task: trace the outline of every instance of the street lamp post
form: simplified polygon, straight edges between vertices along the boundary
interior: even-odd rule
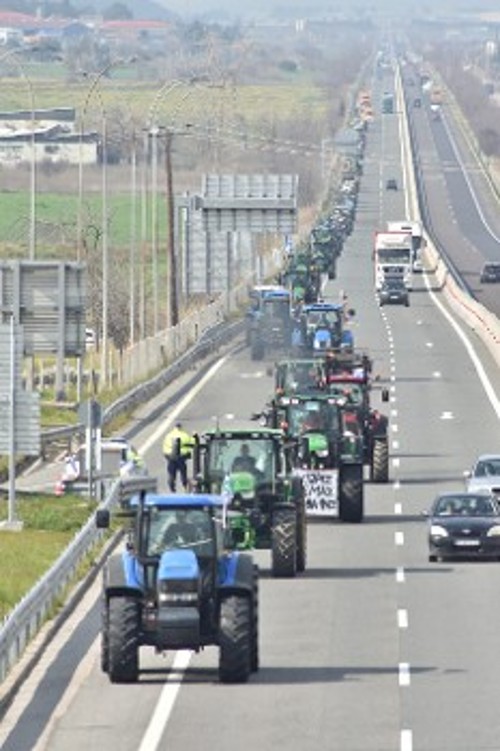
[[[106,386],[108,379],[108,325],[109,303],[109,249],[108,226],[107,145],[107,114],[101,93],[99,91],[102,125],[101,162],[102,169],[101,174],[101,186],[102,196],[101,215],[102,219],[101,240],[102,282],[102,321],[101,344],[101,384]],[[84,102],[80,124],[79,192],[78,219],[78,258],[82,256],[83,214],[83,160],[82,156],[83,142],[83,124],[89,102],[94,92],[99,86],[101,80],[112,68],[125,62],[120,58],[112,60],[95,75],[89,88]]]

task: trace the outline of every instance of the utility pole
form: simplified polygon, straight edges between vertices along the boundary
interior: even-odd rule
[[[165,134],[165,160],[166,182],[166,200],[167,204],[166,209],[168,225],[167,232],[167,254],[168,294],[168,327],[176,326],[179,321],[179,315],[177,285],[177,263],[175,247],[174,206],[173,176],[172,161],[172,153],[173,131],[167,127]]]

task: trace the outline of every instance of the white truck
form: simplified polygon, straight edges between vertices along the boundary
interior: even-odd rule
[[[413,250],[412,236],[410,232],[378,231],[375,234],[373,257],[374,265],[375,289],[379,291],[387,277],[401,276],[408,290],[412,290]]]
[[[392,232],[402,232],[411,233],[412,239],[412,248],[413,252],[412,259],[412,267],[414,272],[418,272],[422,271],[422,253],[425,242],[423,235],[423,228],[420,221],[408,220],[402,220],[398,221],[387,221],[387,231]]]

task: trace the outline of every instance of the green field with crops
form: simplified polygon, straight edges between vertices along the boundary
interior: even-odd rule
[[[37,247],[46,251],[60,247],[66,248],[74,246],[76,251],[79,202],[77,195],[58,193],[36,193],[36,203]],[[0,192],[0,242],[4,247],[27,246],[29,235],[30,191]],[[133,206],[130,194],[121,194],[114,192],[107,198],[108,240],[112,246],[127,247],[131,241]],[[83,209],[84,226],[94,225],[99,228],[102,226],[102,198],[98,193],[84,196]],[[166,237],[166,226],[165,213],[160,207],[158,214],[158,239],[161,243]],[[135,235],[137,242],[141,235],[141,208],[137,202],[135,213]],[[152,234],[151,221],[146,224],[145,237],[149,242]]]

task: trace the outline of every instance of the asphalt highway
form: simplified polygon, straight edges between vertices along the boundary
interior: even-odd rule
[[[410,307],[389,306],[379,309],[374,293],[371,254],[373,234],[385,220],[405,217],[405,190],[385,191],[386,178],[393,177],[404,187],[400,145],[400,117],[396,114],[379,117],[369,129],[357,223],[338,264],[338,278],[326,286],[325,299],[337,299],[343,288],[356,312],[353,325],[356,344],[373,355],[380,384],[390,388],[390,404],[381,405],[379,389],[374,389],[374,404],[390,414],[390,482],[386,485],[366,484],[366,520],[358,525],[317,521],[308,525],[308,562],[306,572],[293,580],[273,580],[269,573],[269,556],[264,550],[256,555],[261,567],[261,668],[246,685],[232,686],[217,683],[217,650],[156,656],[146,649],[141,656],[142,677],[136,686],[112,686],[99,667],[99,582],[90,590],[1,723],[0,742],[3,751],[98,751],[152,751],[249,750],[272,751],[497,751],[500,747],[500,675],[495,662],[500,651],[500,563],[428,563],[424,511],[438,492],[463,486],[463,473],[479,452],[498,449],[500,376],[479,344],[448,312],[441,292],[434,291],[432,273],[417,276]],[[199,379],[196,393],[185,395],[179,411],[188,430],[205,429],[215,418],[243,424],[265,402],[273,387],[266,363],[252,362],[246,347],[226,352],[218,365]],[[161,439],[173,410],[159,410],[135,440],[152,473],[158,473],[165,488]],[[434,163],[429,183],[445,184],[440,162]],[[425,160],[434,161],[436,150],[431,141]]]

